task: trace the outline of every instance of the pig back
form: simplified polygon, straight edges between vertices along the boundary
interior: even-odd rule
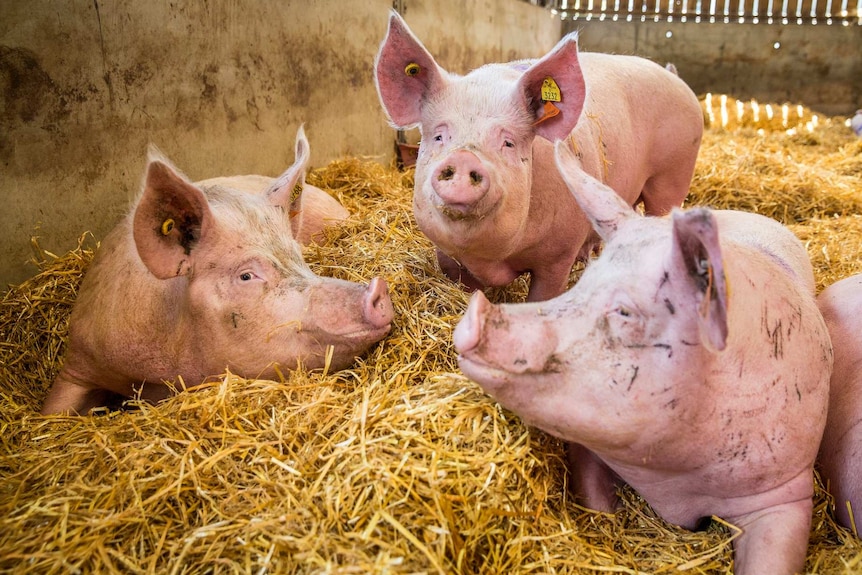
[[[582,155],[582,164],[587,172],[607,184],[630,203],[634,203],[653,177],[657,176],[660,183],[652,194],[674,194],[666,203],[678,206],[687,193],[703,131],[703,114],[696,96],[683,80],[652,61],[639,57],[585,52],[579,55],[586,85],[586,97],[583,112],[571,135]]]
[[[294,201],[288,215],[296,240],[303,245],[308,245],[314,241],[323,239],[323,229],[349,218],[349,212],[333,197],[321,189],[308,184],[301,184],[301,201]],[[260,175],[239,175],[211,178],[195,183],[204,190],[216,187],[226,188],[249,194],[263,195],[278,179]],[[301,225],[296,218],[302,210]]]
[[[717,387],[727,393],[721,421],[748,437],[748,459],[760,459],[760,465],[751,467],[758,477],[771,477],[773,482],[799,472],[814,461],[825,425],[832,365],[832,350],[825,323],[816,305],[811,268],[804,246],[787,228],[763,216],[738,212],[716,212],[728,287],[728,347],[714,358],[712,369]]]
[[[713,210],[719,225],[719,231],[722,241],[751,247],[766,255],[782,268],[789,272],[798,282],[799,287],[804,293],[813,296],[815,292],[815,281],[812,265],[806,249],[800,240],[787,228],[773,219],[757,214],[731,210]]]

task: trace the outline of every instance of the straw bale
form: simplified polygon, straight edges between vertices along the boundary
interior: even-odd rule
[[[275,381],[238,378],[234,373],[153,406],[135,400],[82,417],[38,416],[39,405],[60,363],[71,303],[96,246],[90,237],[62,258],[42,252],[41,273],[5,292],[0,308],[0,571],[11,573],[499,573],[731,573],[731,543],[739,530],[717,520],[693,533],[664,523],[631,489],[622,489],[623,506],[614,514],[593,513],[574,504],[567,492],[563,445],[497,405],[458,371],[450,335],[469,297],[439,273],[431,243],[417,230],[411,211],[412,172],[403,173],[366,158],[344,158],[309,174],[310,182],[330,191],[355,215],[343,225],[328,231],[325,245],[308,247],[305,258],[317,273],[360,282],[379,274],[388,281],[396,313],[392,334],[348,369],[333,374],[322,370],[286,372]],[[758,211],[787,223],[808,246],[820,287],[859,271],[862,149],[840,122],[823,120],[811,133],[721,127],[707,130],[688,204]],[[808,573],[854,573],[862,570],[862,542],[832,522],[829,497],[817,480]],[[525,279],[489,293],[495,301],[520,301],[527,291]],[[172,382],[179,389],[198,382]]]

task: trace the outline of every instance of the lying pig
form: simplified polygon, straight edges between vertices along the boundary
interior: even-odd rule
[[[576,35],[565,36],[550,53],[538,60],[485,65],[462,77],[443,70],[394,11],[376,61],[376,84],[383,107],[396,128],[420,127],[422,138],[416,166],[413,206],[418,226],[437,246],[437,257],[444,274],[470,288],[507,285],[523,272],[532,273],[528,301],[542,301],[564,292],[574,260],[588,256],[596,241],[588,221],[569,193],[554,164],[552,141],[568,138],[575,147],[581,168],[615,189],[629,206],[641,202],[647,214],[665,214],[687,196],[703,131],[702,111],[695,95],[679,77],[659,65],[638,57],[578,52]]]
[[[818,299],[818,304],[830,333],[834,349],[835,361],[830,390],[830,404],[825,431],[819,455],[823,479],[835,499],[837,520],[843,525],[854,530],[857,534],[862,526],[862,369],[862,275],[856,275],[837,282],[822,292]]]
[[[301,197],[290,199],[302,176],[302,157],[264,193],[253,194],[217,183],[202,187],[189,182],[163,158],[151,153],[141,195],[128,216],[104,240],[81,287],[70,321],[70,332],[65,360],[44,402],[42,414],[66,412],[83,413],[106,402],[111,394],[136,395],[153,402],[169,396],[170,388],[163,382],[181,377],[185,384],[195,385],[227,368],[243,377],[269,377],[275,375],[275,363],[285,368],[324,366],[328,359],[330,367],[340,369],[388,333],[394,313],[384,279],[374,278],[367,286],[315,275],[303,261],[300,247],[284,214],[301,206]]]
[[[204,189],[215,186],[229,187],[244,192],[255,194],[262,194],[274,187],[284,188],[290,182],[295,182],[290,207],[286,213],[295,239],[303,245],[314,243],[320,243],[325,239],[324,230],[327,226],[335,224],[346,219],[349,215],[348,211],[334,198],[319,188],[306,183],[305,178],[311,156],[310,149],[303,127],[300,126],[296,137],[294,165],[279,178],[285,181],[279,182],[274,178],[258,175],[218,177],[197,182],[198,186]]]
[[[670,219],[638,216],[622,198],[583,171],[565,141],[557,143],[558,164],[572,192],[606,245],[569,292],[544,303],[493,305],[477,291],[453,335],[462,371],[502,404],[541,429],[570,443],[579,460],[571,462],[575,488],[590,507],[610,512],[617,504],[615,486],[621,481],[633,486],[665,520],[691,529],[713,514],[736,524],[745,531],[735,542],[735,573],[792,573],[803,568],[812,515],[813,467],[826,417],[832,355],[828,332],[815,303],[813,273],[804,247],[785,227],[763,216],[735,211],[675,210]]]

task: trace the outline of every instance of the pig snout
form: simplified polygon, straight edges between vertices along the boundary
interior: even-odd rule
[[[538,312],[534,315],[529,310],[526,317],[512,318],[504,307],[492,305],[481,291],[476,291],[472,297],[468,308],[453,333],[453,343],[459,354],[459,361],[463,371],[472,373],[476,369],[490,368],[512,374],[545,373],[556,371],[554,359],[558,340],[549,322]]]
[[[484,319],[487,314],[490,303],[481,291],[476,291],[473,295],[466,311],[453,333],[453,342],[457,351],[462,355],[468,354],[477,348],[481,339],[483,329]]]
[[[490,187],[490,176],[479,157],[467,150],[459,150],[451,155],[439,164],[432,178],[432,188],[441,201],[439,208],[445,215],[456,218],[460,215],[467,215],[475,211],[478,204],[487,193]]]
[[[365,291],[362,302],[363,308],[363,315],[366,321],[375,328],[382,328],[388,326],[392,321],[394,316],[394,312],[386,281],[381,278],[375,277],[370,282]]]

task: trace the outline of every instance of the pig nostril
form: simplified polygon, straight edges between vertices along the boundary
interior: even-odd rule
[[[470,174],[470,180],[472,185],[480,185],[483,179],[482,175],[475,171],[471,171]]]
[[[391,323],[393,313],[386,283],[383,279],[373,278],[366,291],[365,304],[365,318],[378,327],[382,327]]]
[[[438,180],[445,181],[451,180],[455,174],[455,170],[453,166],[448,166],[439,172]]]

